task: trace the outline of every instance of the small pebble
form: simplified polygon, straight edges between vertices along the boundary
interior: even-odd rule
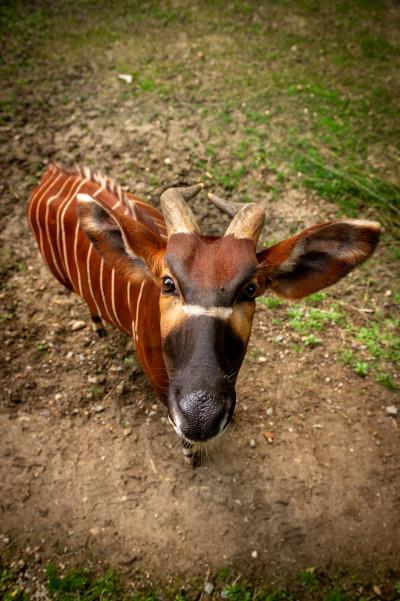
[[[214,589],[214,585],[210,582],[206,582],[204,586],[204,591],[207,595],[211,595]]]
[[[255,559],[258,557],[258,553],[255,549],[254,551],[252,551],[251,556],[254,560]]]
[[[84,321],[79,320],[75,320],[71,322],[70,323],[71,331],[73,332],[78,331],[84,328],[85,328],[86,324]]]
[[[267,360],[267,358],[263,356],[259,356],[258,358],[258,362],[261,363],[265,363]]]
[[[386,412],[388,415],[395,416],[398,414],[398,410],[396,406],[392,405],[386,407]]]
[[[138,557],[137,554],[126,554],[120,557],[120,563],[124,565],[129,565],[136,561]]]
[[[274,411],[272,407],[268,407],[270,408],[267,408],[266,413],[269,417],[273,416]]]
[[[250,446],[251,448],[255,448],[257,445],[256,441],[255,439],[251,439],[250,442]]]
[[[130,74],[118,74],[118,78],[123,81],[127,83],[127,84],[131,84],[133,80],[133,76]]]
[[[96,413],[100,413],[104,411],[105,410],[104,406],[100,405],[95,405],[97,406],[94,406],[92,410]]]
[[[266,431],[268,432],[263,432],[263,435],[265,439],[266,439],[269,444],[272,444],[274,440],[274,433],[270,431]]]

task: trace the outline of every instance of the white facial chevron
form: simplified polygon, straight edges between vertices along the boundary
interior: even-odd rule
[[[205,316],[212,317],[220,319],[228,319],[232,314],[233,310],[229,307],[214,307],[206,308],[199,305],[184,304],[183,309],[184,313],[189,316]]]

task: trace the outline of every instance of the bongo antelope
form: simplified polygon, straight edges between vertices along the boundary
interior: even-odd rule
[[[69,169],[52,164],[44,174],[29,203],[28,218],[42,255],[53,275],[67,288],[80,295],[86,302],[99,335],[104,335],[103,320],[132,335],[140,362],[160,399],[167,405],[169,418],[174,429],[187,445],[206,442],[220,434],[227,428],[235,408],[235,384],[247,347],[252,325],[256,297],[269,290],[289,299],[299,299],[333,284],[370,256],[378,243],[381,228],[376,222],[347,219],[314,225],[283,241],[257,252],[256,246],[264,221],[264,210],[256,203],[234,205],[210,194],[210,199],[223,210],[234,216],[223,237],[201,235],[193,214],[186,202],[202,189],[202,185],[167,189],[161,196],[162,214],[135,196],[125,192],[110,180],[85,168]]]

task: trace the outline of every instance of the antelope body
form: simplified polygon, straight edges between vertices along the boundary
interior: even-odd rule
[[[175,430],[188,445],[211,440],[226,429],[235,408],[235,382],[247,348],[255,307],[255,298],[269,289],[286,298],[299,299],[334,283],[371,255],[379,240],[380,226],[375,221],[345,220],[315,225],[269,248],[256,252],[256,245],[264,220],[264,212],[259,205],[252,203],[238,207],[209,195],[215,204],[230,214],[236,214],[223,237],[202,236],[186,201],[201,190],[201,185],[166,190],[161,196],[162,214],[136,197],[123,191],[110,180],[85,168],[69,169],[51,164],[30,198],[28,218],[42,255],[52,273],[64,286],[80,295],[86,302],[99,333],[103,334],[102,319],[132,335],[140,363],[161,400],[168,406],[168,415]]]

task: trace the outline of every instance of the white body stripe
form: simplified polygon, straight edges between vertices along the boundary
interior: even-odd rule
[[[227,319],[232,316],[233,310],[231,307],[214,307],[206,308],[199,305],[195,305],[185,304],[183,308],[184,313],[189,316],[206,316],[221,319]]]
[[[55,267],[61,278],[61,279],[65,281],[65,275],[62,271],[62,266],[59,266],[56,259],[55,253],[52,242],[52,238],[50,234],[49,225],[49,210],[50,204],[60,196],[63,192],[65,187],[67,186],[71,179],[71,177],[67,178],[59,192],[48,199],[46,203],[45,223],[47,238],[50,248],[51,254],[53,261]]]
[[[152,221],[160,227],[163,227],[161,228],[165,229],[165,223],[159,219],[155,218],[157,217],[152,217]]]
[[[129,280],[127,283],[127,301],[130,313],[132,314],[131,303],[131,283]]]
[[[104,266],[104,260],[101,256],[99,279],[101,296],[103,301],[105,312],[107,313],[108,319],[108,320],[115,325],[115,320],[112,319],[106,302],[104,290],[103,272]]]
[[[102,193],[105,189],[103,186],[101,187],[97,190],[97,191],[93,193],[93,197],[95,197]],[[85,195],[81,194],[80,196],[87,196],[89,195]]]
[[[132,317],[133,314],[131,304],[131,283],[129,280],[127,283],[127,288],[126,292],[127,296],[127,302],[129,309],[129,311],[132,320],[131,323],[131,329],[133,340],[134,348],[136,345],[135,325],[135,321]]]
[[[115,318],[116,321],[121,329],[124,329],[122,323],[121,323],[116,309],[115,296],[115,270],[113,267],[111,270],[111,300],[112,308]]]
[[[135,340],[138,340],[138,333],[137,328],[139,312],[139,309],[144,286],[146,282],[144,279],[141,284],[136,307],[135,326]]]
[[[73,199],[75,194],[86,181],[87,180],[83,180],[80,184],[78,179],[78,185],[74,190],[75,182],[72,186],[69,195],[65,200],[64,204],[60,202],[60,205],[57,210],[56,218],[57,236],[57,246],[60,250],[61,255],[61,248],[63,248],[63,252],[64,268],[69,278],[69,281],[73,284],[71,277],[66,249],[66,239],[64,225],[64,221],[65,213]],[[61,246],[61,242],[63,242],[63,246]]]
[[[78,239],[80,227],[79,221],[78,219],[76,226],[74,237],[74,254],[75,264],[77,272],[78,282],[79,296],[83,297],[82,287],[81,276],[77,251],[78,243]]]
[[[43,233],[39,217],[40,210],[42,201],[47,193],[54,184],[62,177],[60,173],[51,183],[51,185],[46,189],[38,200],[36,206],[36,224],[38,228],[39,234],[39,247],[40,251],[48,266],[50,267],[43,249]]]
[[[90,258],[94,247],[92,243],[90,243],[89,249],[88,251],[86,264],[87,278],[90,292],[93,302],[96,307],[98,316],[101,316],[101,312],[98,304],[96,300],[92,286],[90,267]]]
[[[38,186],[37,192],[34,192],[31,198],[28,213],[28,220],[30,224],[31,228],[33,228],[33,207],[35,202],[38,195],[44,195],[49,189],[53,183],[56,173],[52,170],[47,182],[43,183],[43,186]]]

